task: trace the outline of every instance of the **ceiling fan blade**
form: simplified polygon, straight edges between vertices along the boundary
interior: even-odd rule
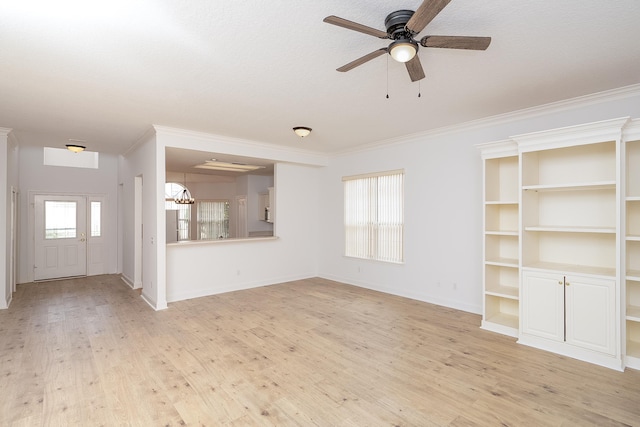
[[[359,32],[383,39],[389,38],[387,32],[370,27],[332,15],[324,18],[323,22],[331,24]]]
[[[425,74],[423,68],[419,59],[418,55],[415,55],[411,60],[405,63],[408,72],[412,82],[414,82],[425,78]]]
[[[371,60],[387,52],[387,48],[382,48],[372,52],[347,64],[346,64],[341,67],[336,70],[340,72],[345,72],[350,70]]]
[[[425,36],[420,40],[420,44],[425,47],[434,48],[468,49],[473,50],[486,50],[491,42],[491,37],[456,36]]]
[[[406,24],[406,29],[414,35],[420,33],[449,3],[452,0],[424,0]]]

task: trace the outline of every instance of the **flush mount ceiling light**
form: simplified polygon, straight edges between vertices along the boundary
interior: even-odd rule
[[[404,63],[410,61],[416,54],[418,49],[418,45],[416,41],[409,39],[403,38],[395,41],[390,44],[389,48],[389,52],[392,58],[398,62]]]
[[[248,172],[257,170],[265,168],[265,166],[253,165],[237,162],[223,162],[212,159],[207,161],[203,164],[194,166],[194,168],[213,170],[233,172]]]
[[[79,153],[85,150],[87,146],[77,144],[74,142],[83,142],[85,141],[73,140],[68,140],[74,143],[66,144],[66,148],[70,151],[71,151],[75,153]]]
[[[295,133],[297,135],[302,138],[306,137],[307,136],[311,133],[312,129],[308,127],[294,127],[293,130]]]
[[[184,175],[184,189],[174,198],[174,202],[177,204],[183,205],[190,204],[194,204],[195,200],[191,195],[188,190],[186,186],[186,172]]]

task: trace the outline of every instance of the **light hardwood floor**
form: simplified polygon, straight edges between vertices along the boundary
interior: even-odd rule
[[[631,370],[622,373],[518,345],[513,339],[478,329],[480,316],[319,279],[305,280],[174,303],[163,312],[154,312],[116,276],[99,276],[90,278],[20,285],[9,310],[0,311],[0,425],[158,426],[175,425],[238,426],[264,425],[343,426],[521,425],[534,426],[640,425],[640,372]]]

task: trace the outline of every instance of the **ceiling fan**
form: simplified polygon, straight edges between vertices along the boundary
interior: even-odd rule
[[[380,38],[393,40],[387,47],[376,50],[337,69],[340,72],[346,72],[375,58],[385,53],[389,53],[394,60],[405,63],[409,76],[413,82],[423,79],[425,74],[417,53],[420,46],[434,48],[445,48],[479,50],[486,50],[491,42],[491,37],[453,36],[424,36],[418,41],[414,39],[448,4],[452,0],[424,0],[415,12],[411,10],[400,10],[390,13],[385,20],[386,32],[332,15],[325,18],[324,22]]]

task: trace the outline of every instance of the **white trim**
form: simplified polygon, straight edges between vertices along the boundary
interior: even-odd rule
[[[140,296],[154,311],[158,311],[163,310],[169,308],[165,305],[164,307],[157,307],[153,304],[151,300],[147,298],[144,294],[141,294]]]
[[[507,157],[516,156],[518,155],[518,150],[517,143],[510,139],[506,140],[491,142],[476,144],[475,147],[481,151],[481,158],[485,160],[490,159]]]
[[[569,345],[563,342],[556,342],[546,339],[524,334],[520,334],[517,343],[558,354],[564,356],[591,363],[619,371],[624,371],[624,365],[621,357],[608,355],[604,353]]]
[[[623,134],[625,141],[635,141],[640,140],[640,118],[636,118],[628,122],[623,131]]]
[[[338,282],[349,285],[398,296],[450,308],[475,314],[481,314],[481,306],[463,303],[458,300],[434,297],[433,295],[429,295],[416,292],[407,291],[399,292],[399,288],[383,284],[376,284],[350,279],[345,277],[328,274],[324,274],[319,276],[321,278]]]
[[[234,147],[234,154],[241,155],[237,152],[239,148],[245,149],[249,153],[258,150],[265,150],[282,156],[282,158],[270,158],[278,156],[269,156],[261,155],[260,158],[268,158],[272,160],[281,160],[291,158],[292,154],[296,156],[296,162],[315,166],[328,166],[330,155],[320,153],[313,151],[294,148],[237,138],[190,130],[169,127],[158,125],[153,125],[156,136],[170,136],[193,139],[205,142],[214,142],[228,144]],[[165,145],[168,147],[172,145]],[[255,155],[250,157],[256,157]]]
[[[369,151],[384,147],[389,147],[419,140],[423,140],[448,135],[458,134],[464,132],[487,128],[516,121],[529,119],[548,114],[556,114],[566,110],[589,106],[594,104],[628,98],[640,95],[640,83],[624,87],[540,105],[511,112],[487,117],[463,123],[455,124],[417,133],[361,145],[333,152],[332,155],[343,155]]]
[[[284,276],[274,279],[269,279],[268,281],[258,280],[245,283],[221,286],[214,289],[209,288],[192,290],[185,292],[167,293],[167,299],[168,303],[176,302],[191,299],[244,290],[296,281],[317,277],[313,275],[302,274],[300,275]]]
[[[510,138],[517,142],[519,152],[525,152],[538,151],[572,146],[621,140],[622,131],[623,127],[630,121],[630,117],[623,117],[614,119],[600,121],[573,126],[565,127],[513,136]]]
[[[130,278],[123,274],[120,274],[120,277],[123,282],[132,289],[134,289],[133,282]]]
[[[396,169],[398,170],[393,170],[378,172],[362,174],[347,176],[343,176],[342,179],[343,182],[348,181],[384,176],[395,175],[405,174],[404,169]]]
[[[150,139],[155,136],[155,131],[153,128],[149,128],[138,138],[134,141],[132,145],[121,155],[126,158],[127,156],[137,150],[142,144],[146,142]]]

